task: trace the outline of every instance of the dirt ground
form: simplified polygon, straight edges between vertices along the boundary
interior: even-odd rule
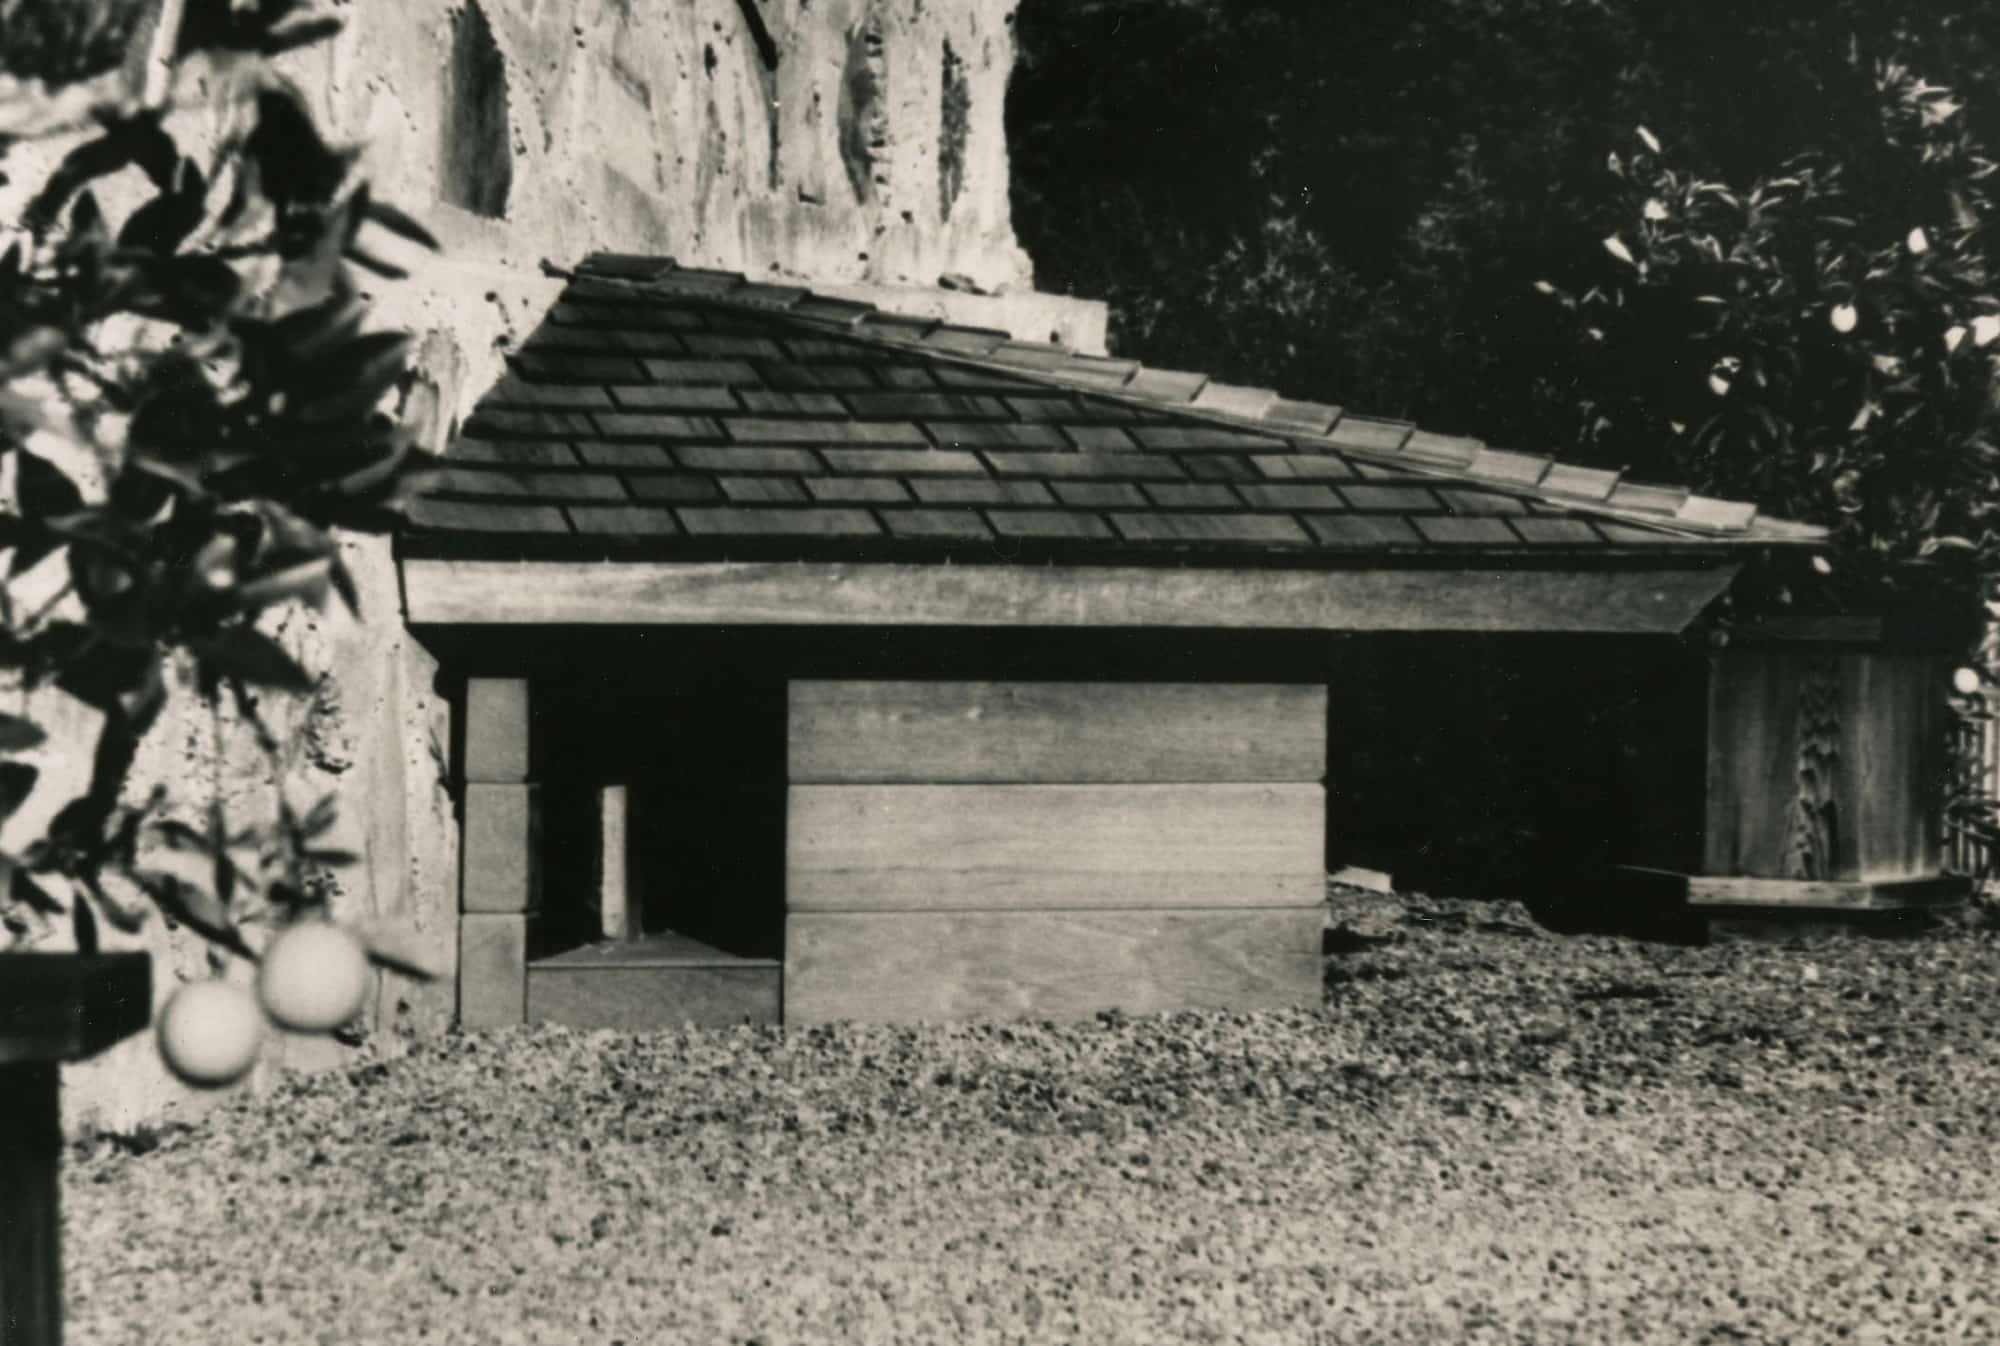
[[[72,1152],[65,1185],[70,1342],[691,1342],[1907,1342],[2000,1340],[1999,925],[1978,914],[1926,935],[1682,946],[1541,932],[1518,908],[1427,899],[1335,896],[1325,1006],[1283,1015],[1107,1016],[1081,1024],[700,1031],[646,1037],[540,1029],[447,1038],[408,1056],[238,1099],[194,1127]]]

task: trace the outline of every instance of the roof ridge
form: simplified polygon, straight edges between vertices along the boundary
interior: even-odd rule
[[[898,313],[861,301],[820,295],[803,285],[755,282],[743,273],[680,266],[673,258],[599,252],[585,258],[571,275],[577,298],[658,296],[775,316],[855,341],[938,360],[1234,430],[1265,434],[1309,451],[1320,446],[1361,461],[1472,485],[1569,511],[1671,534],[1748,539],[1754,530],[1773,543],[1814,544],[1830,536],[1823,526],[1762,516],[1754,503],[1699,496],[1681,487],[1627,481],[1622,472],[1562,462],[1553,456],[1492,447],[1477,438],[1429,432],[1408,421],[1349,412],[1339,405],[1287,398],[1274,390],[1222,383],[1205,374],[1148,367],[1133,359],[1085,354],[1058,342],[1024,342],[1001,330],[956,324],[944,319]]]

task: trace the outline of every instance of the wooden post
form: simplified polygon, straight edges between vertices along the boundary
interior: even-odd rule
[[[62,1287],[60,1270],[58,1189],[60,1150],[58,1067],[53,1061],[0,1065],[0,1095],[8,1099],[0,1114],[0,1238],[0,1346],[53,1346],[61,1340]]]
[[[85,1058],[144,1028],[151,1016],[150,959],[144,954],[87,955],[22,953],[0,955],[0,1346],[60,1346],[62,1315],[59,1198],[60,1129],[59,1063]]]
[[[470,679],[466,688],[464,736],[464,808],[461,854],[459,1020],[467,1028],[500,1027],[523,1022],[526,1015],[526,954],[529,928],[539,911],[539,791],[529,780],[529,686],[525,679]]]
[[[600,843],[599,893],[601,936],[606,939],[625,940],[635,938],[641,933],[631,899],[629,875],[629,792],[627,786],[606,786],[599,793]]]

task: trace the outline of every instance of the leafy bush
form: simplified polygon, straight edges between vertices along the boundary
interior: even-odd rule
[[[1805,152],[1744,188],[1733,188],[1682,166],[1642,127],[1628,153],[1610,156],[1616,226],[1583,283],[1539,285],[1575,319],[1579,395],[1572,441],[1581,454],[1834,528],[1834,561],[1810,597],[1772,585],[1769,600],[1876,609],[1906,603],[1962,614],[1984,575],[2000,573],[2000,441],[1994,437],[1995,358],[2000,352],[2000,301],[1992,294],[1986,235],[1993,165],[1965,127],[1962,103],[1896,64],[1878,71],[1875,133],[1830,151]]]
[[[226,950],[254,957],[240,929],[245,919],[286,919],[317,906],[314,873],[348,859],[326,844],[336,813],[331,797],[298,808],[280,791],[264,818],[229,820],[218,795],[191,825],[162,789],[138,803],[124,798],[135,755],[169,699],[169,680],[185,675],[218,718],[252,733],[276,762],[279,745],[258,709],[258,691],[302,692],[315,681],[258,622],[282,604],[359,603],[334,530],[383,531],[429,463],[382,405],[405,371],[407,336],[367,328],[368,309],[350,268],[401,275],[369,251],[369,225],[433,247],[424,230],[354,177],[355,154],[323,140],[300,93],[274,71],[270,58],[330,35],[338,24],[292,0],[188,0],[171,52],[176,79],[163,101],[90,86],[88,124],[70,126],[79,77],[107,69],[106,34],[129,37],[132,5],[7,4],[7,80],[0,108],[12,178],[20,183],[27,145],[41,151],[39,185],[15,220],[0,265],[0,450],[13,486],[0,520],[0,676],[21,695],[54,687],[101,712],[89,784],[21,854],[1,857],[0,907],[16,940],[31,941],[67,914],[82,948],[95,945],[98,916],[133,929],[150,903]],[[227,129],[206,153],[185,153],[176,139],[175,98],[210,107]],[[38,783],[34,765],[0,762],[0,818],[15,813]],[[41,725],[0,714],[0,751],[18,755],[44,741]],[[114,221],[109,201],[138,198]]]

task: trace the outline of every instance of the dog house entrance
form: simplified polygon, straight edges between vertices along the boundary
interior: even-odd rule
[[[778,1020],[783,910],[784,755],[783,679],[745,668],[740,660],[676,658],[669,667],[607,673],[598,669],[535,682],[535,759],[541,763],[543,909],[527,980],[528,1017],[588,1026],[631,1028]]]

